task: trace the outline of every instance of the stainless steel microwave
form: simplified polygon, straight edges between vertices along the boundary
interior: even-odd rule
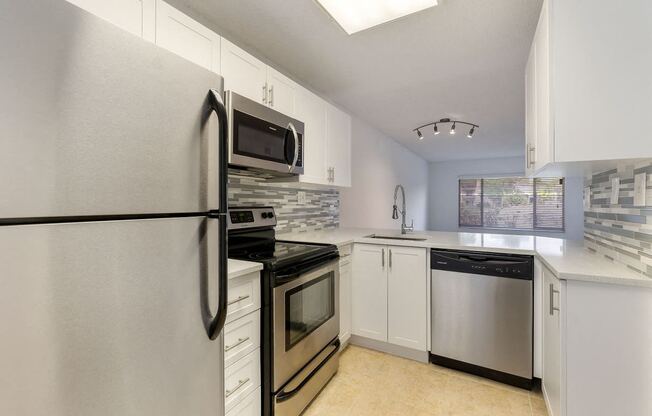
[[[292,175],[304,173],[304,123],[231,91],[225,93],[229,124],[229,164],[233,166],[256,169]]]

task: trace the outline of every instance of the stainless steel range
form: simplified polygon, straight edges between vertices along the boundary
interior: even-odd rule
[[[339,255],[336,246],[287,242],[276,240],[275,235],[276,216],[272,207],[231,208],[229,212],[229,258],[260,262],[264,267],[261,281],[263,302],[262,311],[262,407],[264,416],[295,416],[301,413],[337,371],[339,355],[339,270],[338,263]]]

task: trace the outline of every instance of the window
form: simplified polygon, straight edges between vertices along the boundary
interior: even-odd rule
[[[506,177],[508,178],[464,179],[459,179],[459,227],[501,228],[508,229],[564,231],[564,178],[534,178]]]

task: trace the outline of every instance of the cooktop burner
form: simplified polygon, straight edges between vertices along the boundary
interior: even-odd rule
[[[236,208],[230,208],[229,224],[229,248],[228,252],[229,258],[241,260],[261,262],[266,269],[276,269],[300,265],[305,262],[311,262],[323,257],[325,258],[337,254],[337,247],[333,245],[293,242],[277,240],[274,228],[276,221],[273,208],[269,207]]]
[[[229,256],[232,258],[246,259],[256,261],[271,263],[277,263],[284,262],[292,258],[310,256],[323,250],[326,246],[287,242],[276,241],[272,242],[263,242],[259,245],[249,247],[243,250],[231,250]]]

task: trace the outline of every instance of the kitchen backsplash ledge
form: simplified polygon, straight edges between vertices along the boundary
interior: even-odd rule
[[[230,207],[241,206],[274,206],[277,218],[277,233],[300,232],[314,231],[335,228],[339,226],[340,199],[338,190],[300,184],[296,182],[286,183],[275,180],[270,180],[270,176],[258,172],[242,170],[231,168],[229,172],[229,181],[228,202]],[[299,192],[305,192],[305,202],[299,204]]]
[[[586,179],[585,186],[590,188],[590,208],[585,208],[584,233],[586,247],[590,250],[601,254],[610,260],[622,263],[631,269],[652,277],[652,160],[634,165],[628,164],[619,165],[616,169],[596,173]],[[644,172],[647,174],[646,200],[645,206],[634,206],[634,175]],[[620,182],[617,204],[611,204],[612,179],[619,178]]]

